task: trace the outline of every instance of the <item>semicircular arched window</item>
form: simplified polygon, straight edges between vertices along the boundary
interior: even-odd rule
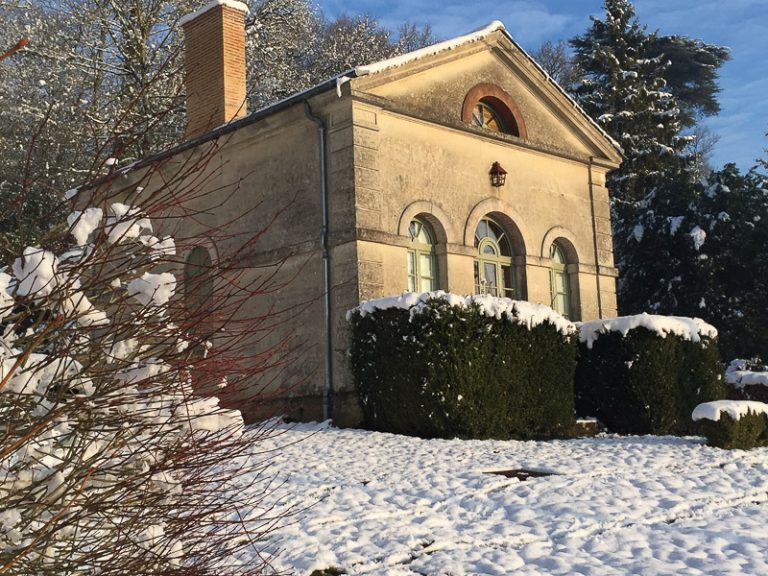
[[[494,296],[514,298],[516,293],[516,280],[513,261],[514,255],[509,237],[503,227],[490,217],[484,217],[477,225],[475,233],[475,246],[477,253],[474,264],[475,289],[478,294],[489,294]]]
[[[551,262],[550,277],[551,307],[565,317],[570,319],[572,316],[572,311],[571,302],[572,298],[570,280],[567,269],[568,263],[565,251],[557,243],[553,243],[550,248],[550,258]]]
[[[435,233],[429,224],[420,218],[416,218],[410,222],[409,230],[410,244],[407,253],[408,283],[408,290],[412,292],[426,292],[438,290],[437,260],[435,250]]]
[[[476,105],[473,111],[472,118],[472,125],[489,130],[500,132],[507,132],[506,127],[501,115],[492,105],[481,100]]]
[[[495,132],[512,135],[527,140],[527,129],[518,105],[512,97],[499,86],[487,83],[482,83],[473,87],[466,95],[462,107],[462,121],[472,126]]]

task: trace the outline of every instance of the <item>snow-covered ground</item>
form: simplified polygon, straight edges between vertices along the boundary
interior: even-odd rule
[[[356,430],[338,430],[322,423],[279,427],[280,434],[266,443],[277,449],[272,470],[282,484],[269,497],[278,511],[289,505],[295,508],[282,527],[260,543],[269,550],[282,550],[274,560],[274,567],[305,576],[315,569],[336,567],[350,574],[388,575],[629,574],[669,575],[718,574],[768,574],[768,449],[725,451],[704,446],[699,438],[647,437],[611,437],[545,442],[428,440]],[[546,471],[553,475],[522,480],[485,473],[514,469]]]

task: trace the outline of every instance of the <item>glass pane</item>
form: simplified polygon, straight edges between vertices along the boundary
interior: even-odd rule
[[[422,276],[420,279],[420,292],[430,292],[435,290],[434,282],[432,278]]]
[[[497,295],[497,288],[498,284],[497,275],[497,266],[493,263],[483,262],[483,270],[486,292],[487,294]]]
[[[567,314],[567,300],[565,294],[558,294],[556,298],[556,307],[555,305],[556,310],[562,314]]]
[[[482,289],[479,268],[479,263],[476,259],[474,262],[474,272],[475,288],[475,292],[478,294],[482,293]]]
[[[408,290],[412,292],[416,291],[415,261],[415,256],[414,252],[409,250],[407,253],[407,263],[408,285]]]
[[[488,221],[488,236],[494,240],[498,240],[503,233],[501,229],[496,223],[492,221]]]
[[[419,253],[419,275],[423,277],[434,277],[433,263],[433,259],[431,254]]]
[[[473,124],[482,128],[483,124],[483,113],[481,105],[478,104],[473,111]]]
[[[488,228],[486,220],[481,220],[477,226],[475,235],[476,237],[476,243],[479,243],[479,241],[488,236]]]
[[[567,292],[567,280],[564,274],[560,273],[555,273],[555,285],[557,293],[563,293]]]
[[[482,102],[478,103],[473,111],[473,124],[484,128],[496,131],[502,131],[503,129],[502,124],[496,111],[486,103]]]
[[[492,244],[485,244],[482,250],[483,254],[494,255],[496,255],[496,251]]]
[[[514,296],[515,288],[513,270],[511,266],[502,266],[503,284],[503,296],[511,298]]]
[[[564,252],[561,247],[556,244],[553,244],[550,249],[550,257],[552,260],[554,267],[560,268],[564,268],[567,263],[566,257]]]

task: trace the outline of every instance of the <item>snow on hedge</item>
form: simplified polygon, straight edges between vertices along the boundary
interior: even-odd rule
[[[692,414],[693,421],[698,421],[704,419],[711,420],[716,422],[720,420],[721,415],[725,413],[734,420],[738,420],[743,416],[749,413],[758,414],[764,414],[768,415],[768,404],[756,401],[734,400],[719,400],[701,404],[696,407]]]
[[[729,385],[735,388],[743,388],[746,386],[760,385],[768,387],[768,371],[754,371],[748,369],[748,362],[743,359],[734,359],[727,368],[725,373],[726,381]]]
[[[698,343],[702,337],[714,338],[718,335],[716,328],[698,318],[652,315],[643,313],[638,315],[596,320],[578,324],[580,341],[585,342],[590,349],[600,335],[617,332],[625,336],[632,330],[639,328],[644,328],[656,333],[663,338],[670,334]]]
[[[427,308],[430,301],[442,300],[450,306],[466,308],[476,305],[482,314],[488,317],[505,320],[525,326],[530,329],[545,323],[553,325],[560,333],[567,335],[575,333],[577,326],[546,305],[485,295],[462,296],[440,291],[417,293],[407,291],[398,296],[387,297],[365,301],[347,313],[347,320],[351,319],[353,314],[358,312],[362,317],[379,310],[396,309],[410,310],[411,316],[421,313]]]

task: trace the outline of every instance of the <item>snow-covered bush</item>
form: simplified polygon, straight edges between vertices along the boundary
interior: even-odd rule
[[[256,506],[237,490],[239,475],[250,466],[240,458],[250,450],[240,412],[220,407],[218,398],[196,396],[192,385],[206,378],[202,343],[191,321],[176,297],[175,242],[169,237],[158,238],[147,215],[139,208],[115,201],[73,212],[68,219],[69,247],[58,253],[42,247],[28,246],[0,276],[0,572],[22,575],[109,574],[236,574],[260,572],[262,565],[241,569],[231,564],[231,556],[270,524],[260,519],[245,523],[238,518]]]
[[[571,323],[546,306],[488,296],[463,297],[441,292],[419,294],[407,292],[400,296],[365,302],[348,314],[353,327],[352,364],[366,426],[378,430],[427,437],[453,437],[536,438],[569,435],[575,426],[573,396],[573,373],[575,365],[575,328]]]
[[[725,378],[728,389],[728,397],[735,400],[753,400],[768,403],[768,366],[763,365],[761,359],[734,359],[726,369]]]
[[[724,398],[725,394],[716,342],[717,330],[699,319],[642,314],[580,323],[580,344],[575,386],[577,412],[583,416],[596,416],[613,432],[639,434],[685,434],[693,431],[690,415],[695,406],[703,402]]]
[[[695,408],[692,414],[692,420],[698,424],[700,433],[704,435],[710,445],[728,449],[748,449],[768,445],[768,404],[752,401],[719,400],[701,404]]]

